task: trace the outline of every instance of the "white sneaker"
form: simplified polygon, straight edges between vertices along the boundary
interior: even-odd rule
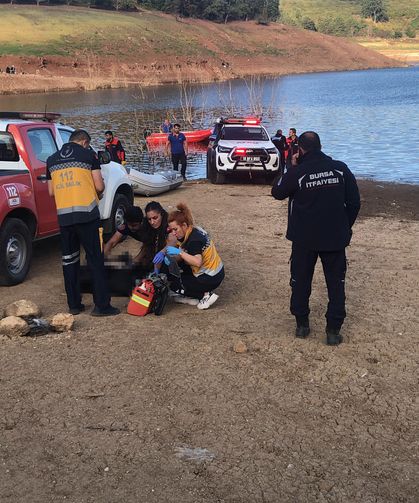
[[[199,301],[198,305],[197,303],[197,308],[202,310],[207,309],[216,302],[219,297],[217,294],[211,292],[207,294]]]
[[[200,303],[199,299],[197,299],[178,294],[177,296],[173,296],[172,299],[175,303],[187,304],[190,305],[196,306]]]

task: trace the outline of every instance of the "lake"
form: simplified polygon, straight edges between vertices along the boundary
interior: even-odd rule
[[[0,110],[50,111],[61,112],[65,122],[73,126],[86,128],[93,135],[95,146],[101,146],[104,130],[112,129],[125,145],[129,163],[148,171],[170,167],[170,162],[161,151],[147,152],[142,131],[146,128],[157,130],[164,117],[169,116],[189,129],[188,120],[195,128],[210,127],[217,117],[238,114],[263,114],[263,123],[271,135],[280,127],[286,135],[290,127],[295,127],[298,133],[308,130],[316,130],[320,135],[324,151],[336,159],[344,161],[358,177],[387,181],[419,184],[419,66],[405,68],[307,74],[273,78],[264,78],[182,86],[170,85],[156,87],[12,96],[0,96]],[[192,151],[188,166],[188,178],[205,178],[206,145],[196,145]]]

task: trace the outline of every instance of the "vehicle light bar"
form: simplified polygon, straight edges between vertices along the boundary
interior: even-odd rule
[[[259,125],[261,121],[259,120],[261,119],[246,119],[244,123],[246,125]]]
[[[0,112],[0,119],[12,119],[35,120],[39,120],[51,122],[57,120],[61,117],[61,113],[45,112]]]
[[[234,154],[245,156],[247,152],[247,149],[245,148],[236,148],[234,152]]]
[[[251,125],[259,125],[261,122],[261,117],[256,117],[238,118],[232,117],[230,118],[225,119],[222,121],[226,124],[232,124]]]

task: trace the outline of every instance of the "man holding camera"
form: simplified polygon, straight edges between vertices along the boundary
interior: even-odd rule
[[[322,152],[319,135],[311,130],[299,136],[298,152],[292,156],[290,169],[281,177],[277,177],[273,183],[272,196],[277,199],[289,198],[287,238],[292,242],[291,267],[291,312],[296,318],[296,337],[305,338],[310,334],[309,317],[309,302],[312,280],[317,258],[321,259],[327,287],[329,300],[326,316],[326,326],[327,344],[336,345],[342,342],[340,330],[346,315],[345,306],[345,285],[346,263],[345,247],[349,245],[352,234],[352,227],[357,217],[360,207],[360,195],[354,175],[343,162],[333,160]]]

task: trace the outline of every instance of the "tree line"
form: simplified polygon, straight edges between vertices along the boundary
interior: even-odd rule
[[[82,6],[101,9],[123,11],[133,11],[141,9],[141,7],[153,9],[177,15],[183,17],[189,17],[205,19],[217,22],[225,22],[239,20],[258,20],[263,23],[277,20],[279,16],[279,0],[0,0],[0,3],[21,4]]]

